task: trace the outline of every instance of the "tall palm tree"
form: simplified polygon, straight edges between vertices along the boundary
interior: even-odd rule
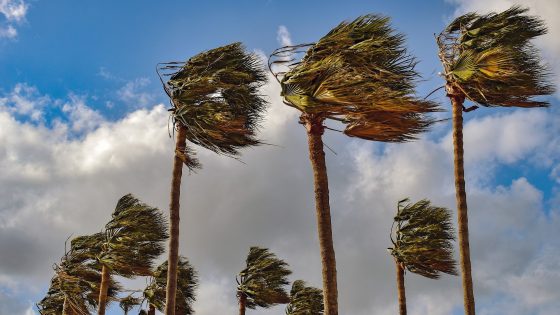
[[[323,297],[321,289],[307,286],[303,280],[297,280],[292,283],[292,288],[290,292],[290,301],[286,308],[285,315],[320,315],[324,314]]]
[[[394,258],[396,265],[399,308],[401,315],[407,315],[404,279],[405,270],[433,279],[439,278],[441,272],[452,275],[457,275],[456,263],[453,257],[453,247],[454,233],[451,218],[451,214],[448,209],[431,205],[430,201],[425,199],[412,204],[407,198],[398,202],[397,211],[391,231],[391,240],[393,247],[387,249]]]
[[[130,310],[141,303],[142,300],[140,298],[134,297],[132,294],[127,296],[120,299],[119,304],[120,308],[123,309],[125,315],[127,315]]]
[[[153,260],[163,253],[164,249],[163,242],[168,238],[167,231],[167,223],[162,213],[159,209],[144,204],[131,194],[127,194],[119,200],[113,213],[112,218],[105,226],[104,231],[90,236],[82,236],[71,240],[72,247],[83,251],[93,263],[100,266],[102,277],[99,292],[99,300],[98,315],[104,315],[107,302],[107,296],[111,275],[114,274],[129,278],[140,276],[148,276],[152,274]]]
[[[169,76],[169,80],[162,82],[165,90],[171,101],[172,107],[171,112],[174,127],[177,132],[171,187],[170,215],[169,268],[166,298],[166,315],[173,315],[175,308],[175,294],[177,286],[177,267],[178,259],[180,191],[183,163],[191,170],[200,167],[193,151],[187,146],[186,141],[218,153],[234,157],[238,155],[240,148],[261,144],[255,135],[262,113],[266,106],[266,102],[259,93],[259,89],[266,81],[265,71],[256,55],[245,52],[241,43],[235,43],[198,54],[184,63],[167,63],[158,69],[166,73],[161,76]]]
[[[268,308],[277,304],[284,304],[289,302],[289,297],[284,287],[290,283],[287,278],[291,273],[287,263],[277,257],[266,248],[255,247],[251,247],[248,255],[246,259],[246,267],[240,272],[236,278],[237,284],[237,296],[239,304],[239,315],[245,315],[246,308],[253,309],[259,307]]]
[[[288,67],[289,71],[275,73],[281,84],[284,103],[301,111],[300,122],[307,130],[310,157],[314,176],[316,211],[322,266],[325,315],[338,315],[338,301],[335,254],[333,243],[329,199],[328,182],[322,138],[325,128],[324,122],[330,120],[342,123],[345,128],[343,133],[351,137],[384,142],[402,142],[414,139],[418,133],[426,130],[432,122],[425,114],[439,110],[435,103],[418,99],[413,96],[415,80],[418,76],[414,69],[416,63],[404,47],[404,37],[391,28],[389,18],[375,15],[365,15],[351,22],[343,22],[316,43],[280,48],[273,53],[269,62],[269,67],[280,64]],[[302,60],[297,60],[297,53],[306,52]]]
[[[198,286],[198,276],[195,270],[185,257],[180,256],[178,264],[178,278],[176,296],[177,294],[175,314],[180,315],[190,315],[195,313],[192,305],[196,299],[196,290]],[[147,302],[149,310],[147,315],[155,315],[155,310],[164,311],[165,305],[168,265],[167,260],[157,267],[148,285],[143,292],[144,298]]]
[[[546,27],[543,21],[537,17],[525,15],[528,10],[515,6],[503,12],[483,15],[475,13],[469,13],[456,18],[437,38],[440,59],[443,65],[447,94],[451,101],[453,116],[454,171],[457,203],[460,262],[464,295],[465,314],[471,315],[475,314],[475,302],[471,269],[467,205],[464,176],[463,147],[463,113],[478,107],[465,108],[463,103],[466,99],[483,106],[520,107],[524,108],[549,106],[549,102],[533,99],[537,96],[553,94],[554,89],[549,80],[549,71],[542,65],[538,52],[529,42],[534,38],[546,33]]]

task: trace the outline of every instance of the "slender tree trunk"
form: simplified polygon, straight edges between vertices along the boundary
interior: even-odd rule
[[[239,298],[239,315],[245,315],[246,308],[246,304],[247,298],[244,294],[241,294]]]
[[[322,137],[324,130],[322,118],[315,117],[304,114],[301,117],[301,121],[305,126],[308,134],[309,154],[313,170],[315,193],[316,211],[320,248],[322,263],[322,269],[325,315],[338,315],[338,296],[337,287],[336,264],[332,233],[327,172],[323,147]]]
[[[170,233],[168,260],[168,269],[166,293],[166,302],[165,315],[174,315],[175,313],[177,277],[179,242],[180,203],[180,193],[183,165],[183,161],[176,153],[174,159],[170,198],[171,196],[170,207]],[[179,124],[178,125],[179,127],[177,132],[176,141],[176,152],[185,152],[186,128]]]
[[[398,294],[399,314],[402,315],[407,315],[406,300],[405,288],[404,279],[404,269],[400,263],[395,260],[396,266],[397,284]]]
[[[106,310],[107,298],[108,291],[110,280],[109,268],[104,265],[103,264],[102,271],[102,275],[100,289],[99,298],[98,311],[98,315],[104,315]]]
[[[148,315],[155,315],[155,310],[156,312],[155,306],[153,304],[149,304],[149,306]]]
[[[462,277],[465,313],[467,315],[475,315],[475,303],[472,276],[471,268],[469,238],[468,223],[468,215],[464,173],[463,129],[463,111],[464,95],[453,87],[448,85],[447,92],[452,102],[453,120],[453,135],[454,157],[454,168],[458,222],[458,232],[460,259],[460,265]]]

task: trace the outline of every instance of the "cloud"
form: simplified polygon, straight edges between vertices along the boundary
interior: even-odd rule
[[[130,105],[135,108],[145,107],[149,105],[154,99],[153,95],[142,90],[144,88],[149,85],[150,81],[148,78],[139,78],[127,82],[117,91],[117,95],[118,99]]]
[[[282,25],[278,27],[277,36],[277,40],[281,46],[292,46],[293,44],[291,38],[291,36],[286,26]]]
[[[24,21],[28,10],[29,6],[25,1],[21,0],[0,0],[0,13],[4,18],[5,21],[0,20],[0,38],[15,38],[17,35],[17,31],[12,23],[20,23]]]
[[[0,109],[14,114],[20,116],[26,116],[31,120],[37,122],[43,120],[44,116],[43,110],[45,106],[51,102],[50,97],[40,95],[36,88],[23,83],[17,83],[11,92],[0,98]]]

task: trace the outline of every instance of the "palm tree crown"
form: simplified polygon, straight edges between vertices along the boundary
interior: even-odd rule
[[[389,251],[396,261],[409,271],[419,274],[428,278],[437,279],[441,272],[457,276],[456,263],[453,257],[453,243],[454,237],[450,211],[446,208],[433,206],[428,200],[424,199],[413,204],[409,202],[409,198],[399,201],[397,214],[394,218],[393,228],[397,225],[394,234],[395,238],[391,235],[393,246]]]
[[[266,248],[255,247],[251,247],[246,260],[246,267],[239,274],[237,278],[237,294],[238,298],[245,298],[246,302],[245,306],[250,309],[254,309],[258,307],[268,308],[274,305],[289,302],[289,297],[284,287],[289,284],[287,277],[292,272],[287,268],[288,264],[278,258]]]
[[[534,96],[554,94],[554,88],[549,81],[549,72],[542,64],[536,49],[530,44],[530,40],[547,32],[544,22],[537,17],[524,15],[528,10],[515,6],[505,11],[481,15],[474,13],[468,13],[457,18],[438,36],[437,40],[440,51],[439,55],[444,67],[446,81],[458,90],[468,99],[484,106],[495,106],[538,107],[549,106],[548,102],[534,100]]]
[[[316,43],[282,48],[276,50],[271,57],[270,67],[276,64],[288,64],[289,71],[276,73],[277,78],[281,78],[282,95],[286,104],[296,108],[305,114],[315,116],[321,120],[330,119],[342,122],[345,126],[344,134],[370,140],[392,142],[399,142],[414,139],[415,135],[425,130],[433,122],[424,115],[438,110],[437,105],[432,102],[418,99],[413,96],[415,79],[419,75],[414,71],[415,59],[409,55],[404,47],[404,36],[394,32],[389,23],[389,18],[375,15],[362,16],[351,22],[343,22]],[[295,63],[295,54],[302,52],[302,48],[307,50],[303,58]]]
[[[323,297],[321,289],[307,286],[304,280],[297,280],[292,283],[292,288],[290,292],[290,302],[286,308],[286,315],[320,315],[324,314]]]
[[[125,312],[125,315],[133,308],[141,303],[142,299],[132,296],[134,295],[129,295],[120,299],[119,304],[120,308]]]
[[[259,93],[259,89],[266,81],[266,74],[257,55],[245,52],[241,43],[234,43],[198,54],[184,63],[166,63],[159,69],[165,72],[162,76],[169,76],[169,80],[164,83],[164,88],[171,100],[173,106],[171,110],[174,121],[186,128],[187,140],[217,153],[235,156],[239,154],[238,149],[243,147],[257,145],[261,143],[256,137],[255,133],[267,103]],[[196,160],[192,158],[192,152],[187,150],[184,162],[191,169],[199,166]]]
[[[187,315],[194,314],[193,306],[192,305],[196,299],[196,289],[198,286],[198,278],[197,273],[195,270],[185,257],[179,257],[178,267],[177,296],[175,313],[179,315]],[[168,267],[168,262],[166,261],[157,267],[152,277],[150,282],[144,291],[144,297],[146,301],[157,309],[163,312],[165,307],[166,291]]]

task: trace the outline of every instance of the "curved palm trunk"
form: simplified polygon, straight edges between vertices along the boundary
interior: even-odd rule
[[[155,306],[153,304],[149,304],[149,306],[148,315],[155,315],[155,310],[156,312]]]
[[[447,92],[452,102],[453,120],[453,135],[454,157],[454,167],[458,224],[459,251],[460,253],[460,265],[462,277],[465,313],[467,315],[475,315],[475,305],[473,285],[471,268],[469,238],[468,223],[468,215],[464,174],[463,129],[463,103],[465,98],[461,93],[451,86],[447,86]]]
[[[110,279],[109,268],[104,265],[103,265],[102,269],[100,290],[99,297],[98,311],[98,315],[104,315],[106,310],[107,298],[108,291]]]
[[[170,198],[171,196],[170,207],[170,233],[168,260],[168,268],[166,292],[166,302],[165,315],[175,315],[175,309],[176,300],[177,278],[178,257],[179,243],[180,201],[180,192],[182,175],[183,161],[176,153],[174,159]],[[185,151],[186,132],[186,128],[179,124],[178,125],[179,127],[177,132],[176,145],[176,152],[183,152]]]
[[[247,297],[243,294],[242,293],[239,299],[239,315],[245,315],[246,307],[246,303]]]
[[[322,138],[324,130],[322,118],[304,114],[301,117],[301,121],[305,126],[308,134],[309,154],[313,170],[314,178],[316,210],[320,248],[322,263],[322,269],[325,315],[338,315],[338,300],[336,269],[335,255],[333,242],[329,199],[328,180]]]
[[[405,290],[404,277],[404,269],[400,263],[395,260],[396,266],[397,284],[398,294],[399,314],[402,315],[407,315],[406,300]]]

